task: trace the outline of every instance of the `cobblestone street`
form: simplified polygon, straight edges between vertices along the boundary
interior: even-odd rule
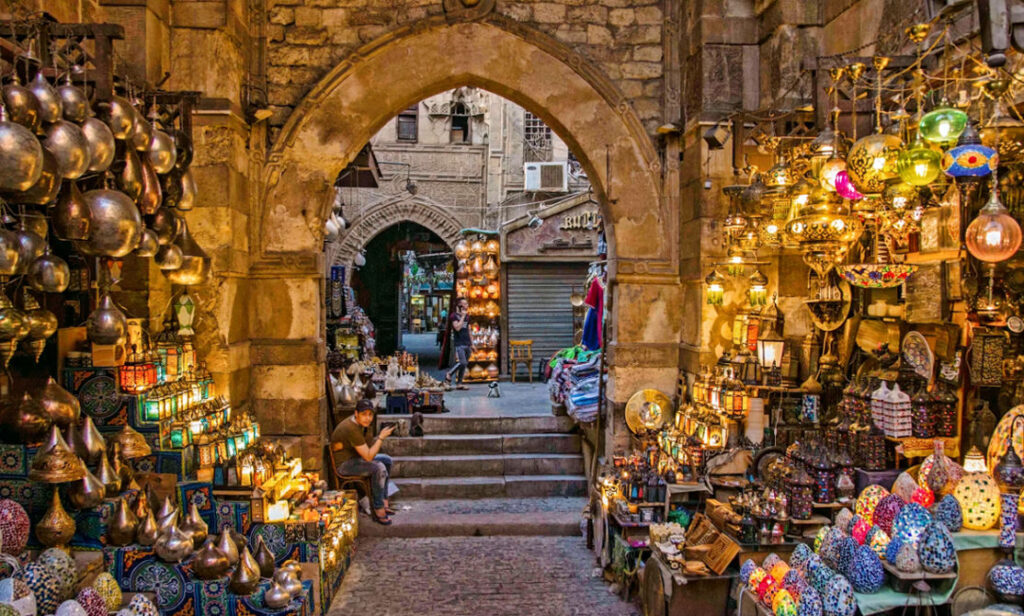
[[[600,577],[594,577],[595,562],[582,537],[456,537],[411,539],[359,538],[352,564],[334,601],[328,616],[386,615],[391,616],[634,616],[640,613],[635,607],[620,600]]]

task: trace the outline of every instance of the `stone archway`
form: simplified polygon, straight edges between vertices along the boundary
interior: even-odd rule
[[[449,23],[442,17],[424,19],[381,36],[342,61],[313,88],[289,118],[268,155],[251,227],[254,258],[249,270],[254,301],[250,303],[253,405],[258,417],[293,409],[319,409],[319,426],[324,424],[322,339],[323,223],[331,204],[333,178],[389,119],[406,106],[436,93],[464,85],[483,88],[515,102],[542,118],[580,157],[602,208],[608,235],[612,329],[608,344],[611,379],[607,394],[618,409],[638,387],[656,387],[666,392],[674,391],[678,374],[682,307],[685,299],[679,277],[678,169],[663,170],[660,155],[629,102],[609,79],[579,54],[550,37],[509,18],[493,14],[478,22]],[[312,420],[295,427],[283,426],[284,433],[301,435],[304,459],[320,445],[321,430],[311,429]],[[609,424],[609,442],[624,443],[623,420],[616,414]]]
[[[351,264],[357,252],[362,248],[374,237],[385,229],[399,222],[407,221],[416,223],[437,234],[451,248],[460,236],[460,225],[456,219],[429,200],[419,197],[400,196],[372,206],[355,221],[342,238],[334,254],[333,264]]]

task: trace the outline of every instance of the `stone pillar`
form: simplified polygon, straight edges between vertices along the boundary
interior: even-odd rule
[[[170,0],[99,0],[103,10],[103,20],[124,26],[125,32],[125,39],[116,43],[118,55],[124,60],[117,65],[117,71],[122,71],[135,81],[153,84],[160,82],[170,66],[170,46],[171,4]]]

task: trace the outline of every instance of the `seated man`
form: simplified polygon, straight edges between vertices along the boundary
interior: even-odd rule
[[[395,513],[389,506],[387,498],[387,485],[392,464],[391,456],[379,453],[383,440],[392,434],[394,428],[389,426],[382,429],[377,437],[368,436],[369,427],[374,421],[374,410],[372,401],[364,399],[357,403],[355,413],[338,424],[331,437],[331,446],[338,473],[344,475],[369,475],[371,479],[371,497],[375,521],[383,525],[391,525],[389,514]]]

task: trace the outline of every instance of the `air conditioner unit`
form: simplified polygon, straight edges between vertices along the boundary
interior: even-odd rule
[[[526,191],[563,192],[568,192],[568,171],[566,162],[531,162],[524,164],[524,187]]]

